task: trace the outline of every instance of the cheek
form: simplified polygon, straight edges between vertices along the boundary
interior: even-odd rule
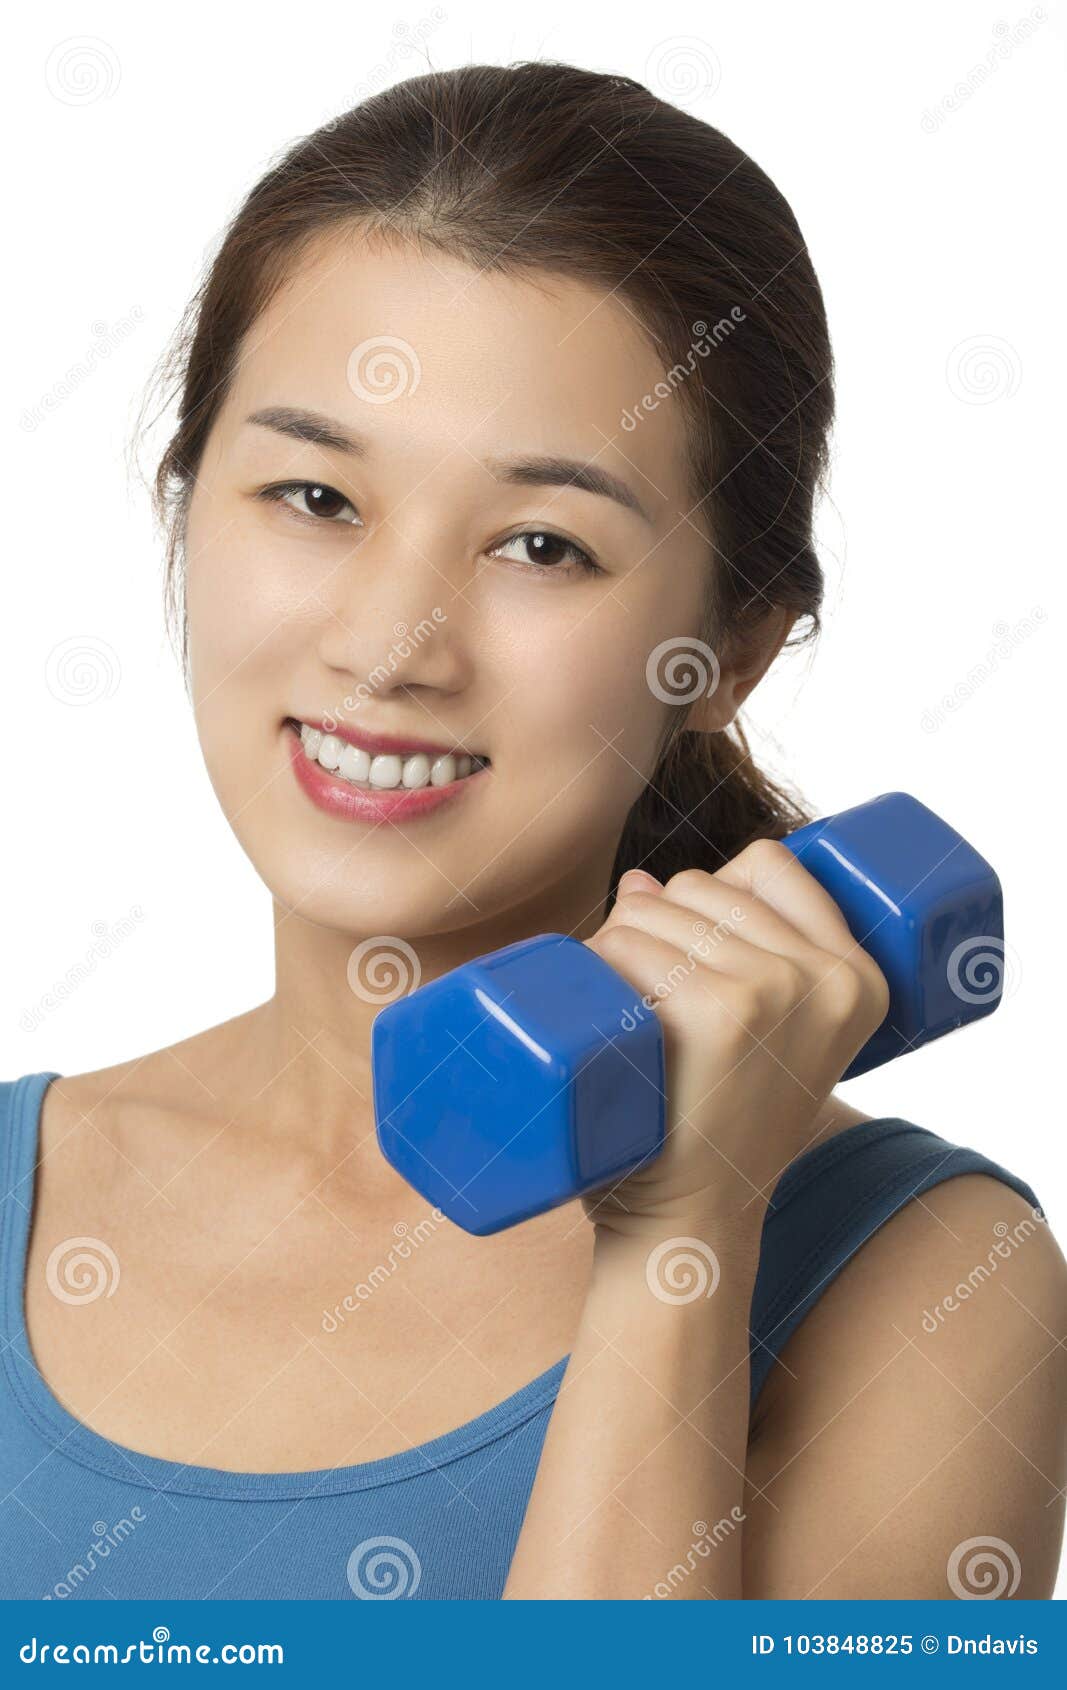
[[[556,801],[568,809],[597,806],[606,811],[605,819],[623,817],[652,773],[656,750],[669,708],[651,692],[645,677],[649,646],[641,630],[645,623],[611,601],[601,601],[582,622],[580,615],[557,621],[550,630],[528,621],[516,643],[508,681],[518,683],[513,699],[524,700],[507,737],[514,745],[535,747],[528,764],[538,790],[568,791]]]
[[[227,813],[246,800],[249,783],[262,781],[262,761],[252,754],[258,745],[265,753],[278,740],[288,701],[288,683],[297,670],[299,614],[280,591],[270,569],[269,552],[254,553],[246,538],[225,530],[225,516],[206,507],[195,531],[190,523],[189,557],[186,575],[186,605],[190,688],[197,732],[209,774]]]
[[[289,672],[282,666],[290,650],[301,644],[301,631],[315,614],[317,581],[296,568],[265,532],[261,533],[238,501],[205,496],[190,514],[186,576],[186,599],[190,664],[194,698],[221,693],[236,707],[245,696],[268,685],[278,694],[280,709]]]

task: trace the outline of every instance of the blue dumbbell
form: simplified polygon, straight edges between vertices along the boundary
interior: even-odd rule
[[[616,1180],[661,1149],[666,1128],[662,1027],[650,1003],[586,944],[552,932],[520,941],[450,971],[380,1011],[372,1030],[372,1064],[377,1134],[382,1153],[415,1189],[465,1231],[486,1236]],[[842,1075],[846,1080],[993,1011],[1000,999],[1003,969],[1002,891],[994,870],[961,836],[917,800],[897,791],[803,827],[782,841],[837,902],[856,941],[877,961],[891,988],[887,1017]]]

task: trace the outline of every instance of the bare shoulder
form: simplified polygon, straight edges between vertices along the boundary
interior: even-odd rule
[[[1047,1599],[1053,1588],[1062,1537],[1067,1450],[1067,1261],[1045,1218],[1019,1194],[992,1175],[969,1173],[951,1177],[907,1202],[853,1256],[789,1339],[761,1397],[759,1423],[749,1450],[745,1593],[755,1597],[936,1598],[980,1594]]]
[[[219,1073],[234,1063],[226,1053],[247,1017],[240,1016],[169,1045],[103,1068],[56,1077],[45,1091],[40,1123],[41,1151],[45,1156],[66,1140],[92,1132],[112,1140],[130,1130],[144,1133],[149,1126],[180,1117],[186,1120],[218,1113]]]

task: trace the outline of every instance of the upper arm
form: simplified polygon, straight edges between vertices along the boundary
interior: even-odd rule
[[[905,1204],[852,1257],[787,1341],[764,1389],[747,1459],[743,1589],[745,1598],[950,1598],[964,1592],[1047,1599],[1053,1591],[1063,1526],[1067,1428],[1067,1265],[1052,1233],[1017,1192],[990,1175],[953,1176]]]

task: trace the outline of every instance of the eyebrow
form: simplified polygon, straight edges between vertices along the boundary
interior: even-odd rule
[[[655,522],[626,481],[599,465],[555,454],[509,458],[496,456],[481,460],[485,466],[502,484],[536,486],[569,486],[613,500],[652,526]],[[246,417],[246,422],[300,441],[361,458],[369,454],[369,442],[363,437],[349,431],[338,421],[315,411],[297,407],[275,406],[258,410]]]

